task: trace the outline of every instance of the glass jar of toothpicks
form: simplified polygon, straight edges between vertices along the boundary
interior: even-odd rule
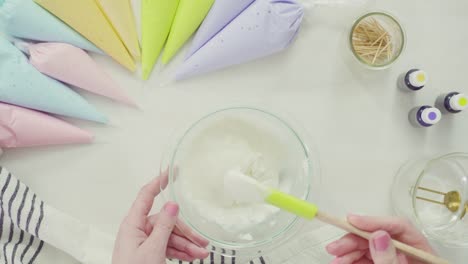
[[[399,22],[392,16],[386,13],[380,12],[372,12],[362,16],[356,20],[350,31],[349,42],[353,55],[359,62],[372,69],[383,69],[387,68],[396,61],[401,54],[405,44],[405,36],[404,31]]]

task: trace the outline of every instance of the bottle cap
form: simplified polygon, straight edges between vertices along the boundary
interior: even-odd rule
[[[441,111],[438,109],[434,107],[430,107],[423,110],[421,114],[421,118],[423,122],[429,125],[433,125],[438,123],[441,120],[442,116]]]
[[[461,111],[466,109],[467,107],[468,109],[468,96],[467,96],[463,94],[457,94],[452,97],[451,98],[449,103],[451,108],[456,111]]]
[[[421,70],[418,70],[411,72],[408,77],[409,84],[415,87],[422,87],[426,85],[428,78],[427,74],[425,71]]]

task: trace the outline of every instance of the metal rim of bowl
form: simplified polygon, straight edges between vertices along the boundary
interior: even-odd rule
[[[370,69],[379,70],[387,69],[388,68],[397,61],[403,52],[406,46],[406,34],[398,19],[390,13],[382,11],[373,11],[375,12],[370,12],[360,16],[354,23],[350,31],[349,38],[349,45],[352,52],[355,58],[362,64]],[[363,60],[356,52],[352,43],[353,33],[356,27],[365,19],[369,17],[375,15],[379,15],[384,16],[392,20],[398,26],[401,36],[402,40],[400,49],[397,55],[393,57],[391,61],[390,59],[387,63],[380,65],[372,65]]]
[[[312,161],[310,150],[298,133],[286,122],[281,118],[274,114],[262,109],[251,107],[237,106],[239,107],[231,107],[218,110],[204,116],[192,124],[183,134],[179,139],[170,158],[169,175],[170,196],[177,202],[177,197],[174,188],[174,174],[173,172],[175,168],[174,163],[179,147],[187,135],[200,123],[210,117],[225,111],[236,110],[251,110],[260,112],[276,119],[277,120],[293,133],[303,148],[308,167],[308,178],[306,193],[304,199],[310,199],[310,180],[312,171],[317,174],[319,173],[317,168],[315,171],[312,166],[312,162],[316,162],[315,166],[318,167],[318,160]],[[229,247],[230,250],[236,250],[250,248],[250,249],[263,246],[268,245],[282,236],[300,223],[301,218],[297,216],[284,228],[269,238],[258,242],[244,244],[240,245],[224,241],[220,241],[206,235],[193,225],[184,214],[183,210],[181,210],[180,214],[183,221],[191,228],[211,242],[216,244],[217,247]],[[318,178],[320,175],[313,175]]]

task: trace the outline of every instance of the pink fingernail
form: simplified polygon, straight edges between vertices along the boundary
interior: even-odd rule
[[[342,259],[343,258],[337,257],[330,263],[333,264],[340,264]]]
[[[381,233],[373,239],[373,244],[376,251],[385,251],[389,248],[391,241],[391,240],[390,236],[386,233]]]
[[[348,213],[348,219],[357,219],[359,216],[355,214],[350,213],[349,215]]]
[[[174,217],[178,215],[179,210],[179,206],[177,204],[172,202],[168,202],[165,206],[164,209],[169,215]]]
[[[338,246],[338,242],[336,241],[326,246],[326,248],[327,252],[332,254],[337,248]]]

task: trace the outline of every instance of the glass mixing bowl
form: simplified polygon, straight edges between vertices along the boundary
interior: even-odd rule
[[[392,197],[394,209],[398,215],[410,218],[429,238],[437,241],[451,247],[468,247],[468,154],[464,153],[452,153],[443,156],[429,159],[422,159],[409,161],[401,167],[394,181],[392,189]]]
[[[187,129],[175,137],[163,158],[160,172],[168,170],[169,174],[169,183],[164,193],[167,199],[180,203],[180,218],[197,233],[210,241],[209,249],[214,253],[227,257],[236,258],[237,261],[246,261],[264,254],[285,243],[300,230],[304,222],[296,216],[279,210],[265,219],[251,227],[237,231],[227,230],[210,216],[198,209],[199,203],[192,197],[199,197],[206,194],[200,192],[211,192],[209,197],[218,197],[222,200],[223,192],[223,174],[221,170],[217,179],[209,178],[203,174],[203,170],[194,169],[194,159],[196,168],[217,168],[217,159],[226,158],[222,152],[207,159],[200,161],[197,156],[204,154],[199,151],[212,148],[219,142],[231,142],[236,149],[241,144],[260,146],[258,151],[264,153],[274,153],[274,162],[279,176],[279,180],[282,190],[306,200],[318,202],[319,196],[320,182],[318,162],[315,156],[310,150],[306,134],[301,131],[299,126],[293,126],[292,121],[264,110],[247,107],[234,107],[216,111],[211,113],[190,125]],[[207,185],[209,189],[189,188],[182,183],[187,180],[196,181]],[[216,214],[215,219],[229,216]],[[241,220],[248,219],[251,215],[243,215]],[[255,214],[255,210],[250,213]]]

